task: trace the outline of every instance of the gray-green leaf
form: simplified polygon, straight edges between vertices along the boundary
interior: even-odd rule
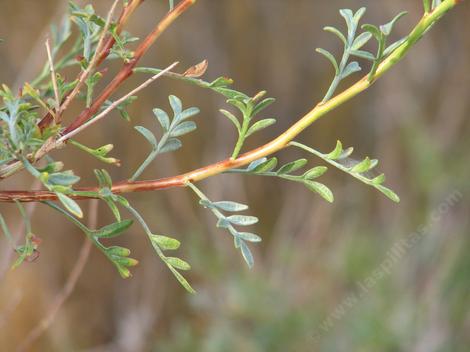
[[[242,226],[247,226],[255,224],[258,222],[258,218],[253,216],[239,215],[233,215],[228,217],[227,216],[226,220],[235,225]]]
[[[179,258],[175,257],[166,257],[165,261],[172,267],[177,269],[186,271],[191,269],[191,268],[190,264],[183,260]]]
[[[170,126],[170,120],[168,115],[164,110],[157,108],[156,108],[152,110],[154,114],[157,118],[164,131],[168,131],[168,130]]]
[[[376,185],[379,185],[385,182],[385,178],[386,179],[384,174],[383,173],[381,174],[373,179],[372,178],[372,183]]]
[[[388,23],[379,27],[382,33],[386,36],[388,36],[390,35],[393,28],[397,21],[407,14],[407,12],[405,11],[400,13],[396,16]]]
[[[319,194],[321,196],[326,200],[331,203],[335,200],[333,194],[329,188],[325,185],[318,182],[312,181],[304,181],[305,185],[312,191]]]
[[[246,137],[247,137],[258,131],[266,128],[276,123],[276,120],[274,119],[264,119],[259,121],[258,121],[251,126],[247,132]]]
[[[274,169],[277,165],[277,158],[274,157],[260,164],[253,169],[252,172],[257,173],[262,173],[269,172]]]
[[[373,61],[377,58],[371,53],[363,50],[352,50],[350,53],[355,56],[371,61]]]
[[[197,126],[195,122],[191,121],[185,121],[178,125],[171,131],[171,135],[172,137],[176,137],[184,135],[193,131],[196,130]]]
[[[247,171],[251,171],[250,172],[254,170],[260,165],[266,162],[268,158],[264,157],[250,163],[247,168]]]
[[[244,259],[250,269],[253,267],[254,263],[253,255],[248,247],[245,242],[242,241],[240,244],[240,248]]]
[[[335,74],[338,75],[339,75],[339,68],[338,64],[336,60],[332,54],[326,50],[321,48],[317,48],[316,51],[321,54],[328,59],[333,66],[335,70]]]
[[[190,285],[186,279],[175,269],[172,266],[168,265],[169,269],[171,270],[173,274],[183,287],[190,293],[194,293],[196,292]]]
[[[182,110],[182,104],[181,100],[177,97],[173,95],[170,95],[169,97],[169,101],[172,108],[175,116],[181,114]]]
[[[238,232],[237,235],[240,239],[251,242],[260,242],[262,241],[261,237],[255,234],[246,232]]]
[[[185,120],[196,115],[200,112],[199,108],[195,107],[191,107],[191,108],[186,109],[179,114],[179,116],[178,120],[181,121]]]
[[[230,212],[236,212],[243,211],[248,209],[248,206],[244,204],[239,203],[230,201],[221,201],[217,202],[214,202],[210,204],[222,210]]]
[[[156,149],[157,147],[158,142],[156,138],[152,132],[146,128],[142,126],[135,126],[134,128],[146,138],[148,142],[152,145],[153,149]]]
[[[364,160],[354,166],[351,170],[351,172],[356,173],[363,173],[371,169],[371,161],[367,156]]]
[[[70,186],[76,183],[80,180],[80,178],[69,171],[70,172],[54,173],[50,174],[48,177],[48,183],[55,185]]]
[[[361,71],[361,68],[358,62],[354,61],[352,62],[350,62],[343,71],[341,75],[341,78],[345,78],[349,76],[354,73]]]
[[[180,140],[176,138],[170,138],[160,150],[160,153],[172,152],[182,147],[182,144]]]
[[[377,189],[388,197],[388,198],[397,203],[400,202],[400,199],[398,195],[390,189],[386,187],[380,185],[376,187],[378,188]]]
[[[241,129],[241,127],[239,122],[237,118],[230,112],[226,110],[222,109],[220,109],[220,112],[232,122],[240,133]]]
[[[156,243],[158,247],[159,247],[163,250],[175,250],[179,248],[180,246],[180,241],[170,237],[159,235],[151,235],[151,240]]]
[[[371,33],[367,32],[365,32],[356,37],[351,48],[351,50],[358,50],[362,48],[370,39],[372,37]]]
[[[83,216],[83,213],[79,205],[72,199],[64,194],[60,193],[57,192],[56,194],[61,203],[65,206],[66,209],[74,215],[80,218],[84,217]]]
[[[304,174],[302,177],[307,180],[309,180],[317,178],[323,175],[328,169],[327,167],[323,166],[319,166],[311,169],[305,173]]]
[[[265,109],[273,103],[275,102],[275,99],[273,98],[266,98],[256,105],[254,109],[253,108],[252,116],[254,116],[258,114],[260,112]]]
[[[337,28],[331,26],[327,26],[323,28],[326,31],[335,34],[343,43],[345,46],[347,43],[347,41],[345,37]]]
[[[338,140],[334,150],[325,156],[327,159],[334,160],[338,159],[343,151],[342,143]]]
[[[122,221],[107,225],[93,232],[93,236],[100,238],[112,238],[118,236],[123,232],[129,228],[133,223],[133,220],[128,219]]]
[[[298,170],[302,168],[307,164],[307,160],[305,159],[300,159],[295,161],[294,161],[284,165],[280,168],[277,172],[278,175],[282,175],[289,174]]]

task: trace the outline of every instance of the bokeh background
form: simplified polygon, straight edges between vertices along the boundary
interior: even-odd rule
[[[333,169],[322,180],[333,189],[337,200],[332,206],[299,185],[253,177],[217,176],[199,184],[212,199],[245,202],[260,219],[256,229],[264,241],[253,247],[256,263],[253,270],[247,269],[228,234],[215,228],[215,221],[188,190],[171,190],[129,196],[156,232],[170,235],[183,241],[178,255],[193,264],[187,277],[199,293],[188,295],[156,257],[137,225],[116,242],[129,246],[140,263],[130,280],[122,280],[100,252],[94,250],[76,287],[45,334],[34,343],[33,351],[347,351],[408,351],[421,352],[468,351],[470,324],[469,188],[470,112],[470,7],[466,2],[445,17],[412,51],[409,56],[369,90],[312,125],[299,140],[328,152],[338,139],[355,148],[355,158],[377,157],[390,185],[403,199],[397,206],[376,191]],[[341,47],[333,36],[320,30],[326,25],[344,26],[337,9],[367,7],[366,22],[384,23],[401,10],[410,12],[396,28],[396,39],[406,34],[419,17],[423,1],[295,0],[201,0],[169,29],[145,58],[143,65],[161,67],[179,59],[181,70],[205,59],[209,59],[208,80],[223,75],[234,78],[236,88],[251,94],[263,89],[278,100],[264,115],[278,117],[278,123],[252,140],[248,146],[261,145],[288,127],[322,98],[333,74],[328,62],[313,51],[320,46],[339,54]],[[10,272],[5,264],[9,247],[1,240],[0,324],[0,351],[13,351],[47,313],[76,261],[84,237],[77,229],[46,207],[38,206],[32,213],[34,231],[42,239],[40,259]],[[184,149],[158,159],[144,174],[145,179],[177,174],[227,157],[236,138],[230,124],[217,110],[226,106],[221,98],[201,89],[163,78],[147,90],[130,109],[133,123],[156,127],[151,109],[158,106],[168,109],[167,95],[180,95],[185,105],[201,107],[198,133],[184,139]],[[45,60],[44,43],[49,23],[59,21],[66,6],[65,1],[1,1],[0,6],[0,69],[0,80],[16,88],[36,75]],[[120,168],[108,168],[115,179],[127,178],[148,152],[148,146],[129,124],[115,115],[79,137],[80,142],[94,146],[113,142],[116,155],[124,162]],[[142,38],[166,11],[167,1],[147,0],[128,26],[132,33]],[[69,148],[54,154],[83,177],[83,184],[93,184],[92,168],[101,166],[88,156]],[[22,230],[15,206],[0,204],[0,210],[14,230]],[[1,189],[30,187],[32,180],[24,173],[2,183]],[[303,155],[295,151],[280,152],[279,159],[286,162]],[[92,2],[103,16],[111,2],[102,0]],[[125,93],[145,78],[136,75],[122,88]],[[100,226],[111,220],[109,212],[100,206]],[[310,159],[311,166],[322,162]]]

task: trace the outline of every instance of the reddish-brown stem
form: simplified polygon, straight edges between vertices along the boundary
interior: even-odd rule
[[[111,191],[116,194],[147,191],[159,190],[177,187],[184,187],[187,182],[195,182],[221,173],[225,171],[245,165],[250,162],[258,159],[268,154],[271,154],[287,146],[288,140],[283,140],[282,136],[256,149],[246,153],[235,159],[230,158],[187,173],[171,177],[154,180],[130,182],[126,180],[114,184]],[[56,200],[57,197],[55,193],[47,191],[0,191],[0,202],[12,202],[16,200],[23,202],[30,202],[52,200]],[[75,192],[98,192],[100,188],[94,187],[75,188]],[[69,196],[75,199],[92,199],[92,196],[74,195]]]
[[[69,126],[65,129],[64,134],[66,134],[83,124],[97,112],[103,104],[117,89],[128,77],[132,75],[133,69],[141,58],[148,50],[159,36],[189,7],[197,1],[195,0],[182,0],[172,11],[168,12],[165,16],[157,25],[151,33],[140,44],[135,51],[134,57],[122,67],[120,71],[108,85],[90,107],[82,111]]]

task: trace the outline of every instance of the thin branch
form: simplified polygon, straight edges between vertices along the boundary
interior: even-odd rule
[[[144,0],[132,0],[123,9],[119,18],[117,22],[116,30],[116,34],[120,35],[123,29],[131,16],[135,11],[138,7],[138,6],[142,4]],[[108,39],[102,49],[98,61],[97,66],[99,66],[108,56],[112,47],[113,47],[115,43],[115,39],[113,36],[109,36]],[[52,114],[46,114],[41,120],[38,125],[42,129],[43,129],[50,124],[52,118]],[[66,99],[68,95],[64,98]]]
[[[92,242],[87,238],[85,238],[80,250],[77,260],[74,265],[62,289],[57,295],[47,313],[29,333],[17,349],[17,352],[21,352],[29,350],[33,344],[52,324],[58,312],[65,302],[70,296],[74,290],[75,286],[83,271],[88,260],[92,246]],[[95,228],[97,224],[98,214],[98,200],[93,200],[90,204],[88,227],[91,228]]]
[[[87,108],[67,127],[63,133],[66,134],[78,127],[92,117],[100,109],[103,104],[127,78],[133,74],[133,69],[140,59],[160,35],[183,13],[192,5],[197,1],[195,0],[183,0],[172,11],[167,14],[141,44],[137,49],[139,56],[135,55],[131,61],[123,66],[121,70],[108,85],[92,105],[91,107]],[[12,163],[0,168],[0,180],[7,178],[22,169],[22,164],[18,160]],[[131,13],[145,0],[135,0],[126,7],[124,12],[121,16],[122,23],[126,23]],[[51,143],[46,148],[42,148],[41,153],[36,153],[35,160],[37,160],[53,149],[53,146],[57,146],[61,145]],[[39,122],[38,126],[42,129],[49,125],[52,114],[48,114]],[[103,52],[107,56],[111,47],[115,41],[108,41]],[[99,61],[103,58],[102,56]]]
[[[61,144],[72,137],[88,127],[93,124],[97,122],[106,116],[112,111],[129,98],[148,86],[173,68],[179,63],[175,62],[159,73],[152,77],[130,92],[114,102],[108,107],[99,114],[85,123],[81,125],[77,128],[66,134],[57,140],[57,144]]]
[[[267,156],[287,147],[290,142],[314,122],[325,115],[369,88],[375,80],[379,78],[400,61],[428,30],[437,21],[447,12],[457,5],[462,0],[444,0],[432,13],[424,16],[418,23],[409,35],[404,43],[392,52],[389,57],[382,62],[374,75],[373,80],[369,81],[368,74],[352,86],[328,101],[317,105],[296,123],[272,141],[242,155],[236,159],[227,159],[187,173],[171,177],[161,179],[135,182],[123,181],[115,184],[112,188],[113,193],[124,193],[165,189],[173,187],[185,187],[188,182],[193,183],[224,172],[228,170],[246,165],[251,162]],[[0,193],[0,202],[12,202],[16,200],[23,202],[50,200],[56,200],[55,193],[44,191],[35,192],[21,191],[5,191]],[[76,192],[98,192],[96,187],[76,188]],[[75,199],[89,199],[93,196],[75,195]]]
[[[73,136],[106,116],[123,102],[141,90],[145,88],[157,79],[162,76],[178,64],[178,62],[176,62],[171,65],[146,81],[126,95],[116,101],[94,118],[88,121],[75,130],[72,131],[56,140],[55,137],[50,137],[36,153],[32,156],[27,156],[33,163],[40,159],[51,151],[59,147],[63,146],[64,143]],[[23,167],[21,161],[16,161],[15,163],[8,165],[8,170],[2,170],[3,172],[0,176],[0,180],[12,175]]]
[[[74,121],[66,128],[64,133],[66,134],[77,128],[93,116],[105,102],[117,89],[125,80],[133,74],[133,69],[139,61],[151,46],[162,33],[183,13],[192,5],[197,1],[195,0],[182,0],[173,10],[166,14],[164,18],[159,22],[153,30],[136,49],[133,58],[121,68],[115,77],[107,86],[93,104],[88,108],[82,111],[80,115],[76,117]]]
[[[60,100],[57,82],[57,79],[54,66],[50,45],[49,39],[47,39],[45,44],[49,63],[50,71],[53,87],[55,98],[55,110],[56,114],[55,119],[55,123],[61,122],[60,121]]]
[[[86,79],[90,76],[97,65],[101,56],[101,52],[103,48],[105,43],[105,39],[111,23],[112,17],[119,2],[119,0],[115,0],[107,16],[105,25],[101,34],[93,57],[85,71],[82,71],[78,79],[78,83],[67,97],[62,105],[60,106],[58,115],[60,115],[67,109],[70,104],[75,98],[85,83]]]
[[[135,11],[145,0],[133,0],[127,4],[124,8],[117,22],[116,31],[116,35],[120,35],[124,27],[128,21],[131,16]],[[97,65],[100,65],[108,56],[112,47],[113,47],[115,43],[115,38],[110,35],[102,50],[100,57],[99,57]]]

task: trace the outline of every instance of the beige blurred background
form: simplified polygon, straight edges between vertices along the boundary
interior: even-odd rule
[[[108,261],[94,249],[70,299],[66,301],[50,328],[34,345],[33,351],[413,351],[468,351],[470,320],[468,309],[470,287],[469,226],[470,74],[470,7],[466,2],[447,15],[412,51],[409,56],[368,91],[321,119],[300,136],[300,141],[328,152],[338,139],[355,148],[354,156],[359,159],[367,155],[380,159],[379,169],[387,175],[387,184],[401,195],[401,204],[394,204],[376,191],[332,169],[322,179],[335,192],[336,200],[332,206],[300,186],[272,179],[221,175],[200,183],[200,187],[214,200],[233,200],[250,204],[250,211],[261,219],[256,228],[264,242],[253,246],[256,264],[252,271],[246,268],[229,235],[215,227],[215,218],[199,206],[193,194],[186,190],[171,190],[129,196],[156,232],[170,235],[183,241],[178,255],[193,264],[187,277],[199,293],[190,296],[182,289],[152,251],[143,232],[136,226],[114,242],[129,246],[140,263],[130,280],[122,280]],[[339,41],[321,30],[326,25],[344,26],[337,9],[367,7],[366,22],[384,23],[403,9],[410,13],[397,25],[396,38],[404,36],[420,16],[422,0],[341,1],[289,0],[199,0],[158,42],[143,61],[143,65],[161,67],[179,59],[181,70],[205,59],[209,59],[208,80],[224,75],[234,78],[236,88],[251,95],[265,88],[277,101],[264,115],[278,117],[278,124],[252,139],[248,147],[265,143],[292,124],[322,98],[333,74],[328,62],[313,51],[318,46],[340,53]],[[84,234],[49,209],[39,205],[32,215],[34,232],[42,239],[40,258],[2,276],[0,288],[0,351],[13,351],[48,311],[74,265]],[[167,95],[176,93],[186,105],[201,107],[198,132],[183,139],[184,149],[160,158],[145,172],[144,179],[174,175],[227,157],[236,138],[230,125],[217,110],[226,105],[220,97],[199,88],[164,79],[149,87],[129,110],[135,124],[143,124],[157,131],[151,109],[158,106],[168,110]],[[16,87],[36,76],[46,58],[43,46],[49,23],[59,21],[66,6],[65,1],[0,0],[0,74],[1,81]],[[149,152],[146,142],[116,114],[81,136],[78,140],[93,147],[112,142],[123,166],[108,168],[116,180],[128,177]],[[130,22],[129,31],[142,38],[166,11],[166,0],[147,0]],[[101,166],[88,156],[71,148],[54,154],[83,177],[82,184],[93,184],[92,169]],[[0,210],[13,228],[19,229],[20,219],[14,206],[0,204]],[[24,173],[1,184],[2,189],[29,187],[31,180]],[[390,256],[391,251],[419,231],[419,239],[398,256]],[[303,155],[293,150],[279,153],[279,159],[286,162]],[[121,90],[125,93],[145,78],[136,74]],[[100,206],[100,226],[111,220],[108,210]],[[102,16],[112,1],[93,1]],[[2,240],[1,254],[4,260],[6,243]],[[373,281],[366,293],[361,289]],[[322,162],[310,159],[311,166]]]

